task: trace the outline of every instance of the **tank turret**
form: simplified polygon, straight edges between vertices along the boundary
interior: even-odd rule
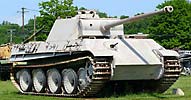
[[[167,6],[162,9],[161,10],[136,16],[129,18],[124,19],[112,18],[99,18],[98,14],[93,10],[85,10],[79,11],[77,15],[76,16],[72,18],[62,19],[57,19],[54,24],[52,29],[48,37],[47,42],[57,41],[68,40],[76,39],[81,38],[88,38],[107,37],[105,36],[113,37],[121,35],[124,35],[123,26],[124,23],[129,23],[140,20],[141,19],[158,14],[165,13],[169,13],[173,11],[173,7],[171,6]],[[64,32],[65,37],[60,37]],[[66,31],[64,28],[63,27],[69,28]]]

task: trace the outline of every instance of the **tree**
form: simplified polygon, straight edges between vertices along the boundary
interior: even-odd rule
[[[151,17],[146,18],[143,20],[139,20],[131,23],[125,24],[124,25],[124,33],[127,34],[131,34],[144,33],[148,33],[148,30],[147,29],[150,24],[150,20],[152,19],[152,15]],[[122,15],[120,18],[121,19],[125,18],[129,18],[129,16]],[[140,15],[140,13],[139,13],[134,16]],[[141,14],[143,14],[142,12]]]
[[[98,14],[100,18],[108,18],[108,15],[104,12],[97,11]]]
[[[12,34],[13,41],[11,42],[16,43],[20,43],[22,40],[21,35],[19,34],[21,31],[21,29],[19,25],[18,24],[14,24],[7,21],[3,21],[2,25],[1,23],[0,26],[0,44],[5,44],[10,42],[10,37],[11,39],[10,34],[10,30],[14,30],[13,32],[13,36]]]
[[[28,32],[27,37],[30,37],[33,33],[34,35],[34,19],[31,19],[27,22],[29,23],[25,25],[25,29],[28,30],[27,34]],[[46,40],[47,36],[45,35],[50,32],[48,30],[47,32],[45,28],[44,31],[40,31],[40,35],[36,35],[35,38],[37,41],[42,41]],[[36,22],[35,26],[36,30],[35,33],[42,28],[44,27],[41,25],[41,17],[36,17],[35,21],[36,19],[35,23]]]
[[[152,38],[158,42],[162,45],[167,48],[172,48],[170,49],[177,47],[184,49],[191,49],[191,10],[191,4],[186,0],[173,0],[169,1],[166,1],[163,3],[157,6],[158,9],[165,7],[163,6],[171,5],[174,7],[174,11],[170,14],[164,14],[155,16],[151,21],[151,24],[148,30],[149,33],[151,38]]]

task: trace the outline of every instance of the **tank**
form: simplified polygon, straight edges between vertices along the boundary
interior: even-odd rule
[[[79,97],[83,97],[105,95],[109,93],[125,93],[129,90],[138,91],[159,92],[163,92],[166,90],[179,78],[180,72],[179,54],[174,51],[166,49],[151,39],[145,39],[125,38],[123,27],[123,23],[130,23],[153,15],[171,12],[173,11],[173,7],[167,6],[162,9],[157,11],[156,11],[125,19],[111,18],[99,18],[95,11],[91,10],[85,10],[79,11],[77,15],[74,17],[64,19],[58,18],[55,22],[46,41],[36,41],[14,45],[12,48],[10,60],[13,64],[11,75],[11,79],[13,83],[21,93],[26,94],[56,96]]]
[[[9,44],[4,44],[0,46],[0,80],[5,81],[10,79],[10,70],[11,64],[9,60],[11,52],[11,45]]]

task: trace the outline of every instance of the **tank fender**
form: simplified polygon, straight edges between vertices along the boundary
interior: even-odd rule
[[[170,56],[179,57],[180,56],[176,51],[172,50],[161,49],[160,51],[160,49],[158,50],[159,49],[155,50],[157,49],[153,50],[153,52],[157,53],[160,57]]]

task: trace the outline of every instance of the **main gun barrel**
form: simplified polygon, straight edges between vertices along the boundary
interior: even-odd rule
[[[147,17],[152,16],[158,14],[165,13],[169,13],[173,11],[173,7],[171,6],[165,6],[164,8],[157,11],[156,11],[149,13],[144,14],[135,16],[130,18],[122,19],[118,21],[106,24],[106,25],[101,26],[101,31],[104,33],[110,30],[110,28],[120,25],[125,23],[129,23],[134,22],[138,20],[143,19]]]

